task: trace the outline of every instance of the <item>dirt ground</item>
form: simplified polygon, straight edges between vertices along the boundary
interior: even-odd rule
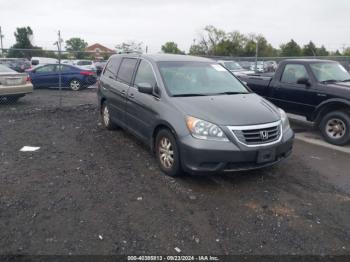
[[[89,89],[78,93],[63,91],[63,109],[57,109],[59,94],[56,90],[40,90],[12,105],[0,105],[0,250],[2,254],[178,254],[175,248],[181,249],[180,254],[322,254],[350,254],[350,192],[348,184],[350,166],[349,155],[297,141],[292,156],[280,165],[259,171],[203,176],[186,176],[174,179],[162,174],[149,150],[123,130],[105,131],[99,123],[95,90]],[[39,146],[39,150],[35,152],[19,152],[23,146]]]

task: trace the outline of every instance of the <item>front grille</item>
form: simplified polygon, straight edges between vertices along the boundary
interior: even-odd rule
[[[252,126],[238,127],[240,126],[234,127],[229,127],[238,141],[246,145],[262,145],[274,142],[279,140],[281,136],[281,126],[279,121],[274,123],[261,125]]]

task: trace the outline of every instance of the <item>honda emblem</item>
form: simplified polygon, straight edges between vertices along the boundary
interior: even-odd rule
[[[268,131],[264,130],[262,131],[260,131],[260,136],[261,140],[266,141],[264,140],[268,140],[269,136]]]

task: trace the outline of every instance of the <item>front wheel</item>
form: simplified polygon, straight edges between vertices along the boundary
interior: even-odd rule
[[[80,81],[75,79],[73,79],[72,81],[71,79],[70,86],[71,90],[76,91],[78,91],[82,89],[82,85]]]
[[[345,111],[334,111],[325,115],[322,119],[320,123],[320,130],[325,140],[331,144],[343,146],[350,142],[350,114]]]
[[[174,135],[167,129],[163,129],[158,132],[156,137],[156,141],[155,146],[157,160],[160,167],[163,172],[168,175],[174,177],[183,174],[182,167],[181,169],[180,155],[176,141]]]

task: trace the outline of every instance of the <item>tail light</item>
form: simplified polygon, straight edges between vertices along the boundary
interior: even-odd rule
[[[83,75],[87,76],[91,76],[95,75],[95,73],[91,71],[81,71],[80,74]]]
[[[31,77],[28,75],[27,74],[26,81],[27,82],[31,82]]]

